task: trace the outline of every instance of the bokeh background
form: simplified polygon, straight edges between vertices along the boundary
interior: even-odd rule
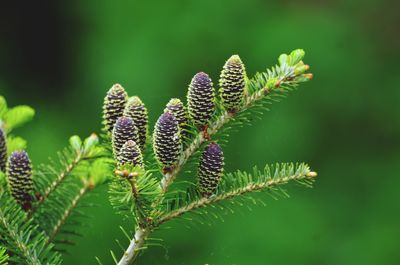
[[[313,190],[293,185],[289,188],[292,198],[276,201],[269,199],[267,207],[252,206],[252,211],[237,206],[236,212],[210,225],[193,225],[188,228],[184,222],[171,222],[168,229],[160,230],[153,236],[164,239],[162,247],[154,247],[145,252],[138,264],[308,264],[400,264],[400,175],[400,89],[399,60],[400,34],[399,1],[365,0],[329,1],[304,0],[264,1],[259,0],[219,1],[212,0],[192,1],[48,1],[10,1],[3,3],[0,13],[0,93],[8,99],[9,105],[26,104],[33,106],[38,113],[33,122],[15,132],[30,141],[28,149],[35,163],[47,162],[47,158],[67,144],[68,137],[73,134],[84,136],[100,130],[102,101],[107,90],[116,82],[120,82],[131,95],[139,95],[149,108],[152,125],[171,96],[185,98],[187,86],[192,76],[199,71],[207,71],[216,83],[222,66],[229,56],[238,53],[244,61],[249,75],[275,64],[278,54],[302,47],[306,52],[305,62],[310,65],[315,78],[282,102],[274,105],[261,121],[234,134],[225,151],[227,158],[227,171],[281,161],[306,161],[320,174]],[[125,242],[119,226],[128,224],[110,208],[105,187],[90,199],[100,206],[87,210],[92,217],[87,220],[88,226],[77,229],[86,236],[76,239],[76,245],[68,248],[69,254],[65,255],[65,264],[96,264],[94,257],[98,256],[105,264],[111,264],[110,248],[119,254],[115,238]]]

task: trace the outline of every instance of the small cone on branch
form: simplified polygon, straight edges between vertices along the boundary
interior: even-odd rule
[[[156,124],[153,137],[153,145],[155,156],[159,163],[163,166],[165,170],[169,170],[177,163],[182,151],[182,146],[180,130],[178,122],[174,116],[174,115],[169,112],[166,112],[160,116]]]
[[[9,186],[11,193],[14,198],[25,210],[29,210],[31,208],[32,198],[31,194],[33,190],[32,171],[32,165],[28,155],[25,151],[16,151],[11,154],[8,161],[7,172],[7,178]]]
[[[0,171],[4,172],[4,173],[6,172],[7,156],[7,150],[6,137],[5,133],[1,127],[0,129]]]
[[[143,159],[140,148],[139,147],[133,140],[129,140],[123,145],[119,153],[117,161],[119,166],[130,164],[130,165],[143,167]]]
[[[184,105],[180,99],[176,98],[172,98],[165,107],[164,112],[168,111],[172,113],[176,119],[179,125],[181,132],[182,136],[188,136],[188,134],[186,131],[188,124],[188,116],[187,111]]]
[[[139,137],[138,136],[138,132],[136,127],[132,119],[127,117],[120,117],[117,121],[114,127],[112,135],[112,143],[114,156],[117,160],[120,151],[122,147],[127,141],[132,140],[136,142],[134,143],[138,142]]]
[[[206,148],[203,153],[199,164],[198,173],[198,177],[199,189],[203,196],[208,197],[215,193],[216,191],[224,170],[224,157],[223,152],[220,146],[216,143],[210,143]]]
[[[139,97],[135,96],[134,96],[130,98],[129,98],[128,102],[125,108],[124,115],[125,116],[131,118],[135,124],[136,128],[137,128],[138,132],[139,139],[137,143],[143,153],[143,149],[144,150],[147,138],[148,132],[148,113],[147,109],[144,104]]]
[[[220,95],[224,108],[229,112],[233,113],[237,112],[240,108],[242,104],[244,98],[245,92],[245,80],[246,76],[245,69],[244,65],[238,55],[234,55],[229,58],[225,64],[221,73],[219,82],[220,86]]]
[[[210,78],[206,73],[200,72],[195,75],[191,81],[187,97],[188,107],[188,112],[190,117],[193,122],[199,129],[203,129],[207,126],[210,119],[215,111],[215,98],[212,80]]]
[[[120,118],[123,114],[127,100],[128,95],[124,89],[120,84],[116,84],[108,91],[104,100],[103,109],[103,122],[106,130],[110,133],[112,132],[115,124],[118,118]]]

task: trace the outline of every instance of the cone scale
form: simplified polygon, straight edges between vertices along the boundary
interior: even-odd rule
[[[0,130],[0,171],[5,172],[6,172],[7,156],[7,150],[6,137],[5,133],[1,127]]]
[[[139,147],[133,140],[129,140],[123,145],[119,153],[117,161],[119,166],[127,165],[128,164],[130,165],[143,167],[143,159],[140,148]]]

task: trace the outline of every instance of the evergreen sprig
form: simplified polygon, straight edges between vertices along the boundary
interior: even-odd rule
[[[130,243],[126,249],[118,242],[124,253],[118,261],[116,253],[111,252],[114,262],[121,265],[132,264],[143,249],[147,249],[150,234],[165,223],[178,218],[197,220],[189,214],[196,213],[206,217],[218,217],[223,210],[231,210],[232,204],[244,205],[249,202],[256,203],[253,192],[262,192],[274,198],[288,195],[282,186],[294,181],[310,188],[317,174],[304,163],[285,163],[265,166],[262,170],[254,167],[252,172],[239,171],[224,174],[224,148],[232,131],[252,122],[267,110],[272,103],[278,102],[301,83],[311,79],[313,74],[307,73],[309,66],[303,63],[304,51],[299,49],[280,56],[277,65],[248,79],[242,59],[236,55],[230,57],[224,66],[219,81],[220,89],[215,89],[209,76],[203,72],[196,74],[191,81],[188,89],[187,104],[178,99],[170,100],[157,122],[151,139],[148,132],[148,110],[137,95],[130,98],[123,87],[117,83],[110,89],[105,97],[103,109],[103,120],[105,135],[101,144],[95,133],[83,141],[77,136],[70,137],[69,146],[59,153],[56,161],[35,168],[31,175],[31,163],[26,152],[26,140],[15,135],[13,130],[33,118],[35,111],[27,106],[8,107],[4,98],[0,95],[0,244],[5,247],[0,249],[0,265],[8,261],[14,264],[61,264],[61,252],[54,249],[63,243],[70,243],[70,235],[77,235],[76,227],[81,226],[80,217],[85,216],[85,211],[79,209],[84,203],[86,196],[101,184],[109,182],[109,200],[116,211],[134,221],[135,233],[131,236],[121,227]],[[183,190],[169,189],[182,170],[192,174],[193,178],[185,183]],[[25,181],[27,189],[21,188]],[[259,199],[260,203],[264,204],[264,199]],[[19,154],[26,159],[21,161]]]

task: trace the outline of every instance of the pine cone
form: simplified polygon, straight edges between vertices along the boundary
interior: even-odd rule
[[[177,163],[182,151],[182,146],[179,125],[174,115],[169,112],[165,112],[165,113],[161,115],[156,124],[153,137],[153,146],[155,155],[159,163],[163,165],[166,170],[172,167]]]
[[[28,155],[25,151],[14,151],[11,155],[8,161],[7,176],[10,189],[12,195],[19,204],[26,210],[31,208],[31,204],[32,198],[31,194],[33,190],[32,171],[32,165]]]
[[[4,172],[4,173],[6,172],[7,156],[7,149],[6,140],[6,136],[1,127],[0,129],[0,171]]]
[[[139,141],[138,133],[137,129],[132,119],[124,116],[118,119],[115,125],[112,135],[112,141],[114,156],[117,159],[119,155],[120,151],[122,147],[127,141],[131,140],[135,141],[135,143]]]
[[[208,197],[215,193],[218,185],[223,174],[224,160],[223,152],[220,146],[216,143],[210,143],[206,148],[202,155],[199,165],[198,172],[199,186],[200,192],[204,195],[202,196]]]
[[[121,166],[128,164],[132,164],[134,166],[138,166],[143,167],[143,159],[140,148],[139,147],[133,140],[128,140],[130,141],[125,142],[120,151],[118,157],[118,165]]]
[[[220,86],[220,94],[224,108],[229,112],[234,113],[239,110],[243,101],[245,90],[245,68],[243,63],[238,55],[234,55],[229,58],[225,64],[221,73],[219,82]]]
[[[134,96],[130,98],[129,99],[124,112],[124,116],[131,118],[134,122],[138,130],[138,133],[139,139],[137,143],[143,153],[143,149],[144,150],[147,138],[148,128],[148,112],[145,106],[139,97],[135,96]]]
[[[212,81],[206,73],[200,72],[194,76],[189,86],[189,89],[187,97],[188,101],[188,109],[189,115],[193,122],[197,126],[201,129],[207,125],[215,110],[215,102],[213,86]]]
[[[164,113],[168,111],[173,114],[177,121],[179,125],[182,136],[183,136],[187,137],[188,135],[187,131],[186,131],[188,127],[188,115],[185,107],[181,100],[177,98],[174,98],[169,101],[164,110]]]
[[[103,122],[107,131],[111,133],[118,118],[122,116],[124,111],[128,96],[126,92],[122,86],[118,84],[114,84],[108,92],[104,100],[103,109]]]

